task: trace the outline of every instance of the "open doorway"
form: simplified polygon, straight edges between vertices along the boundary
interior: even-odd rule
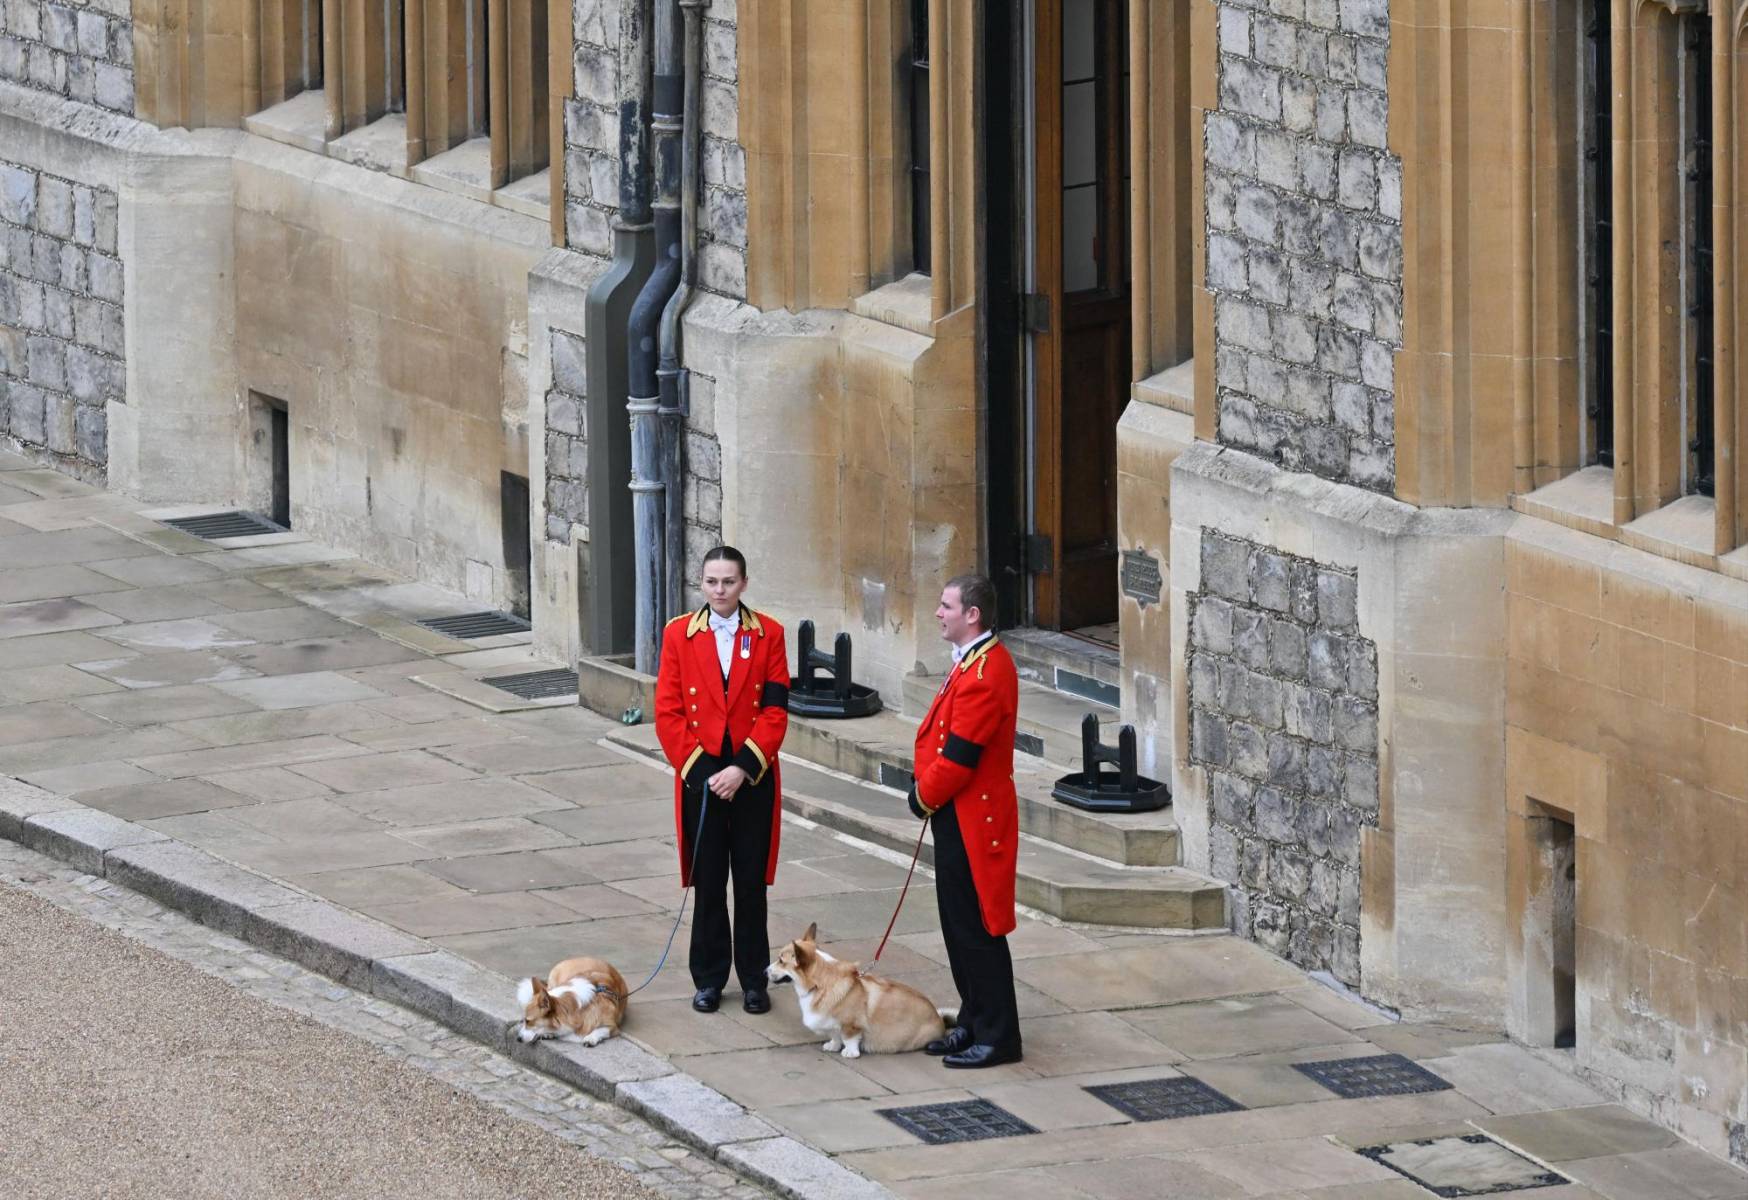
[[[512,614],[526,620],[531,616],[531,589],[530,494],[528,478],[502,470],[500,491],[501,513],[501,540],[507,587],[507,607]]]
[[[1031,0],[1008,17],[985,10],[985,273],[988,283],[983,347],[989,407],[991,566],[1009,578],[1008,611],[1041,628],[1066,631],[1114,644],[1117,612],[1117,425],[1129,396],[1131,338],[1128,0]],[[1009,278],[1018,299],[1010,314],[1000,311],[1001,289]],[[1005,189],[998,170],[1004,159],[1013,171]],[[1016,203],[1003,204],[997,190],[1011,191]],[[1013,500],[1009,515],[1000,514],[1005,497]],[[1004,391],[1004,371],[1015,377]]]
[[[283,529],[292,529],[291,496],[291,467],[289,410],[286,401],[254,391],[250,393],[249,418],[252,449],[246,472],[249,507]]]

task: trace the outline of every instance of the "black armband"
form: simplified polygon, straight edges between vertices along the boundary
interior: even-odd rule
[[[760,700],[761,706],[786,708],[790,690],[788,685],[779,682],[771,681],[764,684],[761,691]]]
[[[947,740],[941,756],[948,761],[965,768],[975,770],[979,763],[984,749],[982,745],[968,740],[953,733]]]

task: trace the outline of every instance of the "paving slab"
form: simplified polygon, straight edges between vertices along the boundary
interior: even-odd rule
[[[202,618],[185,618],[118,625],[114,628],[105,630],[99,635],[124,647],[142,652],[215,650],[254,644],[252,640]]]
[[[333,791],[325,785],[282,767],[264,767],[244,770],[222,772],[205,777],[205,781],[233,793],[249,801],[281,801],[330,795]]]
[[[205,683],[154,687],[142,690],[129,689],[110,692],[104,695],[78,698],[76,706],[93,715],[116,724],[135,728],[167,724],[204,717],[224,715],[254,710],[252,705]]]
[[[58,702],[41,703],[0,708],[0,746],[10,746],[53,738],[77,737],[86,739],[97,738],[116,731],[114,726],[70,704]]]
[[[225,809],[248,803],[246,798],[208,782],[196,779],[161,780],[142,771],[149,781],[84,792],[78,796],[80,803],[130,821],[145,821],[168,817]],[[61,772],[53,771],[38,774],[30,778],[51,778]]]
[[[55,598],[0,606],[0,639],[7,639],[102,628],[121,625],[121,618],[77,600],[66,598]]]
[[[240,745],[253,742],[276,741],[321,734],[348,736],[362,731],[395,726],[393,719],[354,703],[338,703],[310,707],[256,711],[252,710],[174,722],[171,728],[194,735],[211,745]]]
[[[561,800],[514,780],[500,777],[463,778],[449,782],[341,794],[337,802],[361,814],[387,824],[411,827],[492,817],[524,816],[565,806]],[[593,876],[565,882],[594,882]],[[362,749],[345,742],[357,754]]]
[[[342,761],[304,764],[292,769],[294,773],[305,776],[341,793],[361,793],[474,778],[473,772],[425,751],[411,750],[378,754],[358,753]]]
[[[388,903],[372,900],[356,903],[352,906],[388,924],[420,937],[426,938],[491,931],[509,931],[509,936],[517,936],[524,930],[545,925],[569,925],[575,923],[577,915],[574,911],[545,899],[535,892],[513,892],[482,896],[461,892],[452,898],[423,898],[413,902]]]
[[[199,585],[177,584],[146,588],[136,588],[113,578],[92,573],[93,579],[111,590],[95,587],[74,594],[83,602],[131,622],[152,622],[188,618],[206,617],[231,611],[223,601],[200,590]]]
[[[304,708],[381,698],[386,693],[333,671],[318,671],[304,674],[276,675],[217,684],[218,689],[261,709],[272,710]]]
[[[1657,1196],[1661,1200],[1739,1200],[1748,1195],[1748,1179],[1743,1172],[1691,1146],[1677,1145],[1662,1149],[1560,1162],[1559,1172],[1612,1200]]]
[[[95,607],[101,607],[90,594],[129,589],[127,584],[79,565],[70,563],[50,566],[17,568],[0,572],[0,604],[61,597],[78,597]]]
[[[1669,1148],[1679,1140],[1674,1133],[1649,1123],[1618,1105],[1601,1105],[1490,1117],[1476,1121],[1477,1128],[1527,1155],[1552,1164]]]
[[[107,642],[107,653],[91,655],[73,665],[83,670],[131,688],[141,689],[156,688],[170,684],[213,683],[253,678],[259,673],[220,654],[210,651],[178,651],[126,654],[123,647]]]
[[[410,660],[416,657],[415,653],[393,642],[366,633],[348,636],[299,640],[244,648],[231,655],[235,661],[262,675],[292,675],[323,671],[334,671]]]
[[[218,578],[221,573],[210,566],[188,558],[151,553],[154,548],[134,542],[143,554],[125,557],[119,554],[108,560],[88,562],[88,566],[93,570],[127,584],[138,587],[186,584]]]
[[[516,851],[548,849],[575,844],[573,840],[557,830],[522,818],[512,817],[405,829],[396,834],[403,839],[447,858],[456,858]]]
[[[159,777],[126,762],[110,761],[76,766],[62,767],[26,773],[20,777],[30,783],[61,795],[78,796],[82,793],[160,782]],[[102,804],[91,807],[103,808]]]
[[[1263,994],[1124,1011],[1127,1022],[1191,1059],[1217,1059],[1242,1054],[1252,1054],[1362,1041],[1358,1036],[1310,1012],[1278,994]]]
[[[47,665],[0,672],[0,703],[19,704],[48,700],[76,699],[94,695],[124,691],[121,685],[66,665]]]
[[[359,747],[332,736],[318,735],[284,740],[252,742],[239,745],[215,746],[207,749],[145,757],[138,760],[139,765],[161,776],[178,778],[187,776],[210,775],[247,768],[305,763],[330,758],[350,757],[362,753]]]

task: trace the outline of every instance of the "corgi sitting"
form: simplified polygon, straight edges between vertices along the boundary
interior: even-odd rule
[[[588,956],[563,960],[552,968],[545,982],[533,977],[523,979],[518,986],[518,1000],[526,1010],[516,1036],[525,1043],[544,1038],[557,1038],[595,1047],[617,1032],[627,1009],[627,987],[620,973],[605,961]]]
[[[816,947],[817,925],[812,923],[800,938],[783,947],[765,971],[770,983],[794,982],[803,1021],[808,1030],[830,1037],[820,1049],[854,1059],[862,1053],[893,1053],[918,1050],[946,1034],[943,1014],[920,991],[908,985],[861,972],[855,963],[841,962]]]

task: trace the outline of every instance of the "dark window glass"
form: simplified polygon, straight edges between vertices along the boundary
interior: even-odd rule
[[[911,47],[908,57],[910,97],[910,185],[913,262],[915,271],[927,273],[931,270],[930,211],[929,46],[928,0],[911,0]]]

